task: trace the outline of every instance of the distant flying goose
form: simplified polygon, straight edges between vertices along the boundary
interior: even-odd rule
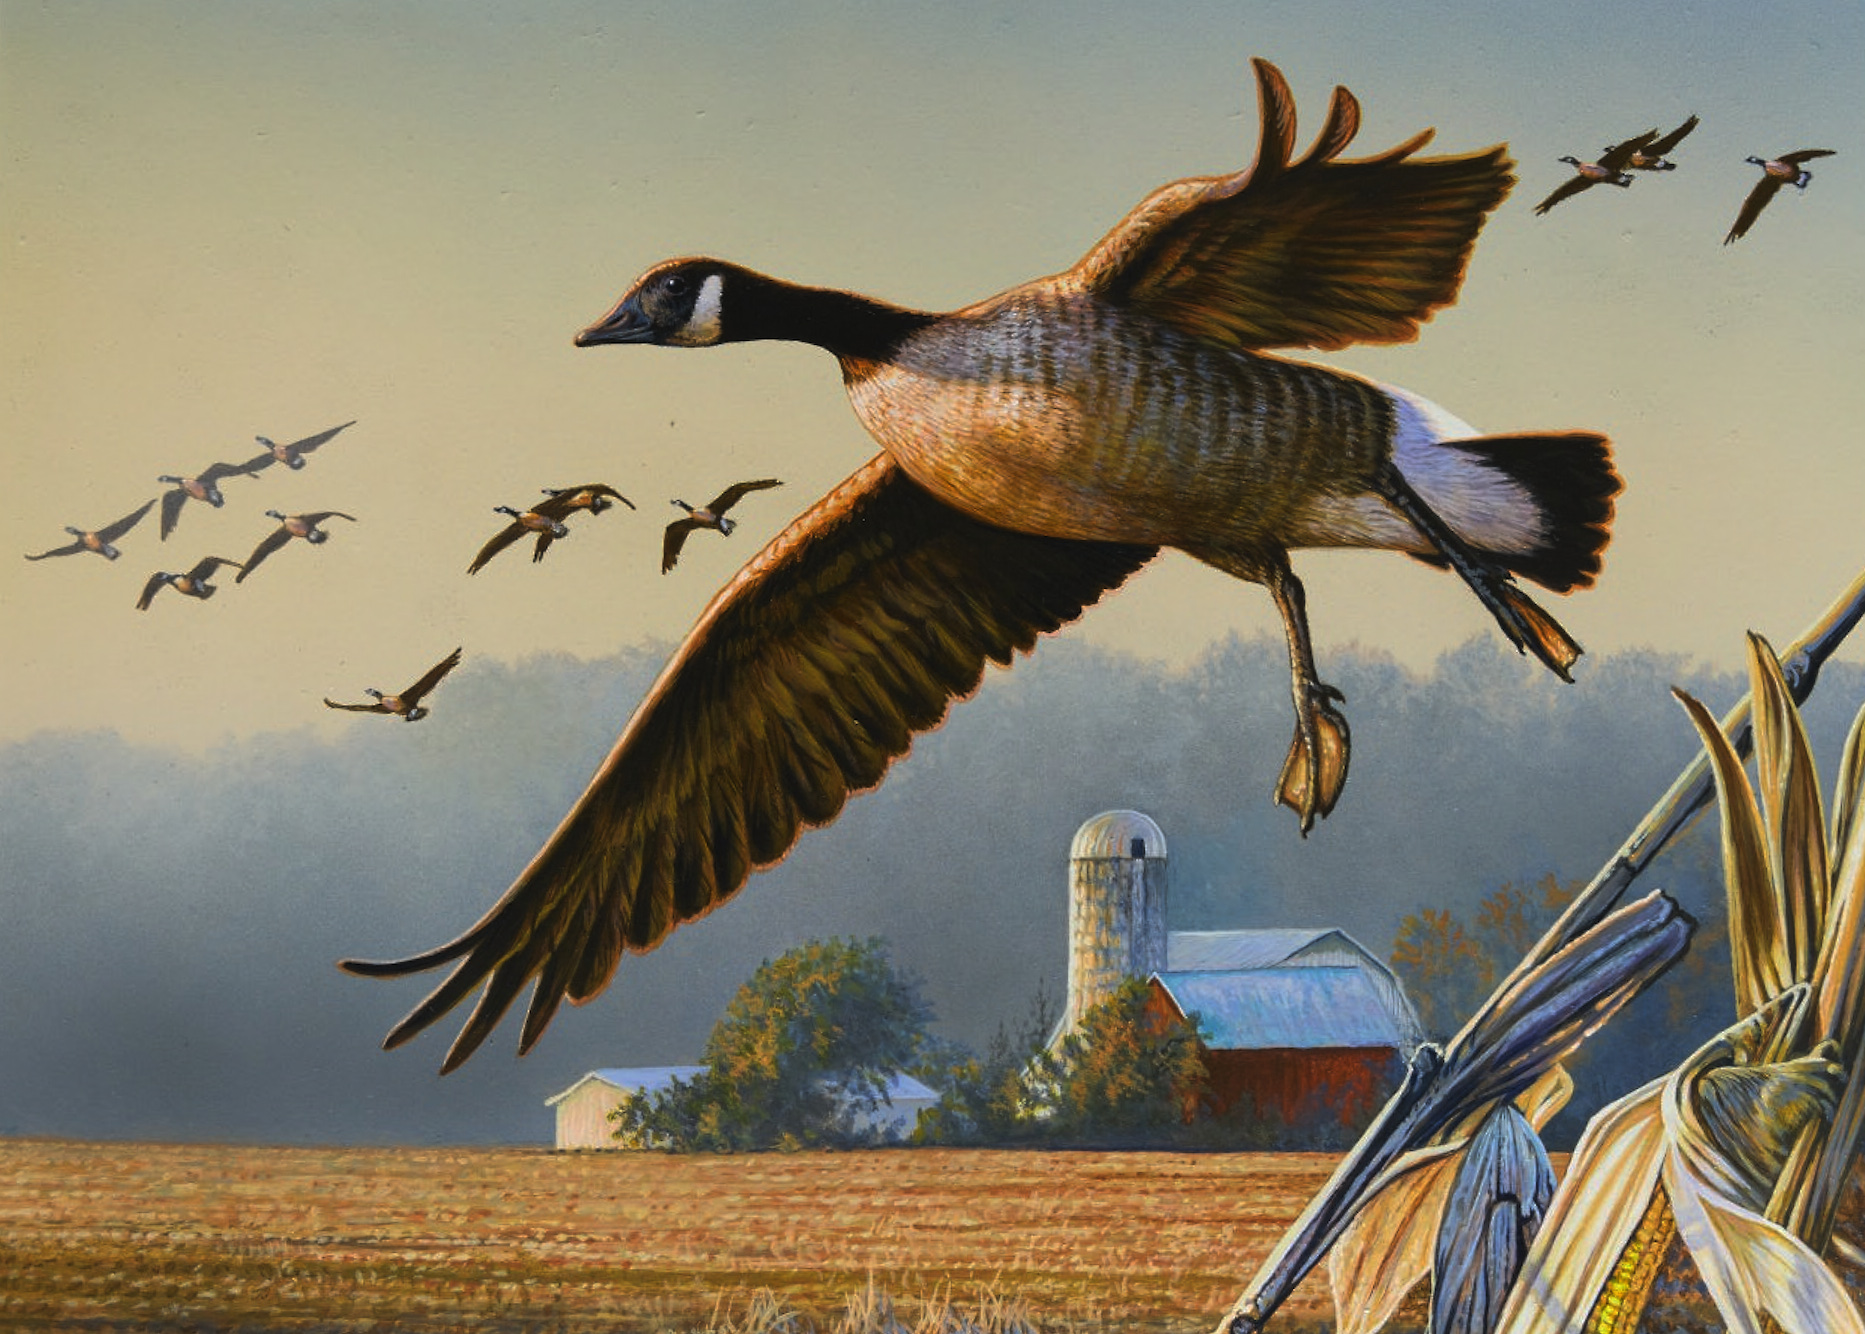
[[[1535,215],[1543,215],[1564,200],[1596,185],[1609,184],[1620,187],[1630,186],[1634,179],[1627,169],[1638,155],[1647,151],[1659,135],[1655,129],[1608,149],[1597,162],[1585,162],[1573,156],[1563,156],[1559,160],[1573,166],[1575,174],[1557,188],[1535,207]]]
[[[537,512],[562,518],[579,509],[598,515],[613,507],[614,502],[618,501],[632,510],[636,508],[633,502],[612,487],[605,484],[588,484],[569,488],[544,488],[544,493],[550,498],[535,508]]]
[[[1360,124],[1357,100],[1338,88],[1313,150],[1295,159],[1293,100],[1279,71],[1257,60],[1261,139],[1252,169],[1170,183],[1152,194],[1072,268],[947,314],[910,310],[849,292],[792,285],[716,259],[679,259],[653,267],[577,343],[698,347],[765,338],[810,342],[835,356],[856,414],[883,450],[791,524],[717,594],[645,698],[579,801],[502,898],[463,936],[409,959],[342,963],[361,976],[398,976],[453,963],[452,973],[386,1037],[399,1046],[484,987],[441,1067],[456,1069],[534,982],[518,1048],[533,1047],[561,1003],[597,996],[626,951],[644,951],[737,893],[752,871],[779,862],[805,827],[826,824],[978,685],[985,662],[1008,664],[1170,546],[1269,590],[1286,623],[1297,728],[1275,791],[1307,827],[1336,804],[1348,767],[1348,726],[1316,670],[1292,547],[1349,546],[1394,550],[1456,569],[1513,642],[1565,677],[1581,648],[1511,580],[1514,572],[1561,592],[1593,583],[1619,488],[1604,437],[1590,432],[1482,436],[1423,398],[1334,368],[1271,356],[1270,349],[1403,342],[1457,293],[1478,228],[1513,183],[1505,149],[1417,159],[1429,131],[1371,158],[1339,160]]]
[[[201,473],[190,476],[162,475],[156,478],[158,482],[172,484],[173,488],[161,495],[160,536],[165,540],[174,529],[183,505],[189,499],[203,501],[218,509],[225,504],[218,483],[221,478],[245,474],[242,467],[217,461]]]
[[[1636,150],[1624,164],[1627,169],[1639,171],[1673,171],[1677,165],[1666,157],[1699,123],[1699,117],[1694,114],[1668,134],[1651,142],[1641,150]],[[1603,156],[1609,156],[1614,153],[1616,146],[1610,146],[1603,151]]]
[[[782,485],[778,479],[762,479],[737,483],[727,488],[705,506],[696,508],[677,498],[670,501],[673,505],[686,511],[689,517],[669,523],[665,530],[661,570],[664,574],[673,568],[688,534],[696,529],[704,528],[718,531],[728,537],[736,528],[736,521],[726,517],[727,512],[749,493]]]
[[[452,653],[427,671],[417,682],[398,694],[388,695],[374,688],[365,688],[364,693],[372,697],[372,702],[364,704],[346,704],[324,699],[326,706],[333,709],[398,715],[408,722],[416,722],[428,716],[430,710],[418,703],[461,661],[462,649],[457,647]]]
[[[1737,218],[1725,238],[1724,245],[1730,244],[1745,235],[1763,210],[1783,186],[1790,184],[1803,191],[1812,178],[1812,173],[1799,165],[1815,158],[1834,155],[1835,150],[1809,149],[1784,154],[1772,160],[1750,155],[1744,161],[1761,167],[1763,174],[1745,199]]]
[[[271,554],[285,545],[294,538],[300,538],[313,545],[320,544],[327,540],[329,534],[318,526],[333,518],[339,518],[355,522],[354,516],[342,512],[328,511],[289,515],[276,510],[266,510],[266,516],[279,520],[279,525],[256,546],[234,582],[241,583]]]
[[[256,435],[255,439],[266,451],[240,465],[240,472],[254,474],[280,461],[293,470],[301,470],[305,465],[304,456],[314,451],[354,422],[350,421],[287,444],[281,444],[263,435]]]
[[[536,534],[537,540],[532,561],[540,561],[553,540],[568,536],[568,528],[559,516],[546,512],[546,504],[522,512],[513,506],[496,506],[493,512],[511,516],[511,522],[485,543],[468,566],[468,574],[476,573],[494,557],[528,534]]]
[[[619,501],[632,510],[636,508],[633,502],[607,484],[588,484],[569,488],[542,488],[547,500],[522,513],[513,507],[495,507],[495,512],[513,516],[510,523],[485,544],[468,567],[468,574],[475,573],[495,556],[530,532],[536,535],[532,561],[540,562],[555,539],[569,534],[565,518],[581,509],[597,516]]]
[[[155,503],[153,498],[129,514],[100,529],[91,532],[67,525],[64,530],[78,539],[68,544],[34,555],[26,555],[26,559],[36,561],[51,557],[68,555],[86,551],[97,553],[114,562],[121,553],[114,543],[138,523]]]
[[[240,569],[240,563],[211,555],[204,558],[185,573],[156,572],[146,582],[137,604],[137,609],[146,611],[157,593],[166,586],[186,596],[204,600],[212,596],[218,588],[207,580],[218,568],[225,566]]]

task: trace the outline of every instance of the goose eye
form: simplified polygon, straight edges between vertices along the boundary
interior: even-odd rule
[[[682,296],[689,290],[690,284],[686,276],[679,273],[671,273],[664,276],[661,283],[663,291],[668,295],[676,297]]]

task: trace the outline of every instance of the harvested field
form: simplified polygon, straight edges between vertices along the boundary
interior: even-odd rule
[[[556,1153],[535,1149],[296,1148],[0,1139],[0,1327],[52,1331],[644,1330],[743,1327],[759,1289],[827,1331],[867,1286],[892,1296],[908,1325],[930,1300],[971,1312],[1008,1299],[1042,1330],[1210,1329],[1333,1163],[1325,1155],[1037,1153],[935,1150],[724,1157]],[[1312,1278],[1288,1313],[1299,1330],[1325,1311],[1325,1286]]]

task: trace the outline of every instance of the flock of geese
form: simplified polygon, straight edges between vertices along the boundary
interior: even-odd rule
[[[175,530],[188,500],[222,509],[227,501],[219,483],[235,477],[253,478],[277,462],[295,471],[305,467],[305,457],[356,422],[350,421],[283,445],[261,434],[254,439],[265,451],[240,464],[217,462],[193,475],[162,474],[156,479],[172,488],[113,522],[96,529],[64,528],[73,541],[26,557],[29,562],[89,552],[115,562],[123,553],[117,544],[160,502],[159,537],[165,541]],[[146,612],[163,589],[204,602],[219,590],[211,578],[224,568],[237,570],[233,583],[241,584],[268,558],[297,538],[315,547],[329,540],[325,525],[334,518],[356,523],[355,516],[336,509],[288,514],[271,508],[264,514],[277,522],[242,562],[214,554],[203,557],[185,571],[156,570],[144,583],[135,607]],[[532,559],[540,562],[553,542],[568,535],[567,518],[580,511],[598,516],[619,502],[633,511],[634,503],[608,484],[595,483],[565,488],[543,488],[546,499],[527,509],[500,505],[493,512],[509,516],[510,522],[484,544],[467,568],[475,574],[495,556],[529,534],[536,537]],[[685,514],[666,526],[661,570],[671,570],[688,535],[696,529],[709,529],[730,536],[737,524],[727,513],[748,493],[779,486],[777,478],[734,483],[705,506],[696,507],[676,498],[670,502]],[[344,703],[324,698],[328,708],[399,716],[409,722],[419,721],[431,712],[421,701],[460,663],[463,649],[457,647],[410,686],[393,694],[368,686],[369,703]]]
[[[500,898],[452,940],[402,959],[339,961],[351,974],[392,979],[450,965],[448,975],[387,1034],[385,1048],[405,1043],[478,993],[440,1068],[457,1069],[530,987],[517,1049],[530,1050],[561,1006],[599,995],[626,953],[646,951],[738,893],[754,872],[783,860],[805,829],[829,823],[978,687],[987,663],[1009,665],[1170,548],[1267,592],[1283,622],[1294,730],[1271,793],[1309,831],[1342,797],[1352,749],[1342,692],[1321,678],[1294,552],[1318,547],[1392,551],[1446,571],[1469,589],[1509,642],[1566,681],[1583,648],[1517,579],[1561,595],[1590,587],[1601,573],[1621,487],[1608,438],[1586,427],[1526,425],[1487,435],[1421,395],[1288,353],[1407,342],[1458,295],[1479,230],[1517,182],[1506,145],[1426,157],[1429,128],[1368,157],[1345,156],[1362,123],[1358,99],[1336,86],[1312,145],[1298,153],[1294,96],[1279,69],[1255,59],[1260,133],[1249,167],[1165,183],[1143,199],[1071,267],[950,310],[919,310],[851,291],[786,281],[719,258],[687,255],[649,267],[575,345],[688,349],[779,339],[825,352],[878,453],[789,524],[718,591],[652,686],[576,803]],[[632,502],[605,485],[550,490],[537,506],[497,508],[509,521],[474,556],[471,571],[532,535],[534,562],[567,534],[569,517]],[[1696,117],[1666,136],[1650,131],[1585,164],[1537,210],[1635,171],[1663,171]],[[661,569],[671,570],[692,530],[733,531],[727,512],[769,479],[739,483],[667,525]],[[426,698],[460,659],[457,649],[405,690],[341,708],[420,718]],[[1783,183],[1805,187],[1807,151],[1771,160],[1729,238],[1739,236]],[[216,482],[257,462],[174,482],[171,517],[191,498],[221,504]],[[109,551],[147,508],[64,549]],[[248,564],[318,526],[303,514],[268,536]],[[228,561],[163,580],[188,592]]]
[[[1635,138],[1607,146],[1596,160],[1587,161],[1570,155],[1558,159],[1572,166],[1574,173],[1536,206],[1535,215],[1545,214],[1559,203],[1596,186],[1630,187],[1638,172],[1653,173],[1674,171],[1677,164],[1667,156],[1699,125],[1699,117],[1694,114],[1666,135],[1653,128]],[[1831,149],[1801,149],[1773,157],[1747,156],[1745,162],[1759,167],[1762,173],[1745,198],[1723,244],[1727,245],[1745,236],[1765,208],[1782,188],[1790,185],[1803,192],[1813,176],[1802,164],[1817,158],[1835,155]]]

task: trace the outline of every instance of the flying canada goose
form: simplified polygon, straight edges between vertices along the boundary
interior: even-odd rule
[[[634,503],[612,487],[605,484],[587,484],[581,486],[566,488],[542,488],[548,499],[536,508],[537,512],[563,518],[579,509],[586,510],[593,515],[600,515],[618,501],[632,510],[636,509]]]
[[[1647,150],[1658,137],[1658,132],[1653,129],[1634,139],[1612,146],[1595,162],[1586,162],[1570,155],[1561,157],[1559,161],[1572,165],[1575,174],[1559,186],[1534,208],[1536,216],[1543,215],[1560,202],[1596,185],[1607,184],[1628,188],[1635,180],[1627,169],[1636,157]]]
[[[138,523],[155,503],[153,497],[133,512],[102,528],[92,532],[67,525],[64,530],[76,538],[74,542],[34,555],[26,555],[26,559],[36,561],[51,557],[68,555],[86,551],[94,552],[114,562],[121,553],[114,543]]]
[[[1810,149],[1787,153],[1771,160],[1751,155],[1744,161],[1761,167],[1763,173],[1744,201],[1737,218],[1725,238],[1724,245],[1730,244],[1745,235],[1763,210],[1783,186],[1790,185],[1803,191],[1812,178],[1812,173],[1799,165],[1815,158],[1834,155],[1834,150]]]
[[[203,501],[216,508],[224,506],[224,497],[218,485],[220,478],[246,474],[242,467],[217,461],[203,472],[190,476],[163,475],[156,477],[158,482],[171,484],[173,489],[162,494],[159,529],[161,538],[165,540],[174,530],[183,505],[189,499]]]
[[[287,444],[281,444],[264,435],[256,435],[254,440],[266,450],[240,466],[240,471],[252,475],[280,461],[294,471],[305,467],[305,457],[355,422],[351,421]]]
[[[271,554],[285,545],[294,538],[301,538],[313,546],[325,542],[330,535],[318,526],[333,517],[355,522],[354,516],[342,512],[327,511],[288,515],[276,510],[266,510],[266,516],[279,520],[279,525],[256,546],[242,570],[235,578],[236,583],[242,582]]]
[[[737,526],[735,521],[727,517],[727,512],[746,495],[754,491],[773,488],[782,485],[776,478],[734,483],[705,506],[696,508],[677,498],[670,503],[686,511],[688,517],[669,523],[665,529],[661,570],[664,575],[673,568],[688,534],[698,528],[713,529],[728,537]]]
[[[568,528],[559,515],[547,512],[548,501],[535,508],[521,511],[511,506],[496,506],[493,512],[511,516],[511,522],[485,543],[468,566],[468,574],[476,573],[495,556],[528,534],[536,534],[538,540],[534,549],[533,562],[540,561],[553,540],[568,536]]]
[[[1668,134],[1652,141],[1642,149],[1635,150],[1630,158],[1623,164],[1627,170],[1655,172],[1675,170],[1676,164],[1666,157],[1699,123],[1699,117],[1694,114]],[[1602,159],[1612,155],[1618,146],[1614,145],[1602,150]]]
[[[484,988],[440,1068],[457,1069],[534,980],[518,1049],[532,1048],[563,1000],[586,1002],[605,988],[624,952],[650,950],[679,924],[703,916],[788,852],[804,827],[824,825],[978,686],[985,662],[1010,663],[1170,546],[1269,590],[1286,623],[1297,728],[1275,792],[1308,825],[1335,805],[1347,772],[1349,738],[1338,691],[1318,679],[1292,546],[1353,546],[1395,550],[1457,570],[1513,641],[1565,677],[1581,648],[1511,581],[1512,571],[1561,592],[1593,583],[1620,485],[1604,437],[1588,432],[1484,436],[1418,396],[1331,368],[1269,356],[1267,349],[1403,342],[1457,293],[1477,231],[1513,183],[1505,148],[1417,159],[1429,130],[1371,158],[1337,161],[1359,127],[1358,101],[1338,87],[1313,149],[1295,159],[1293,98],[1275,66],[1256,61],[1262,128],[1254,167],[1231,175],[1187,179],[1157,189],[1072,268],[946,315],[912,310],[844,291],[796,286],[709,258],[654,266],[576,343],[701,347],[762,338],[812,342],[837,358],[855,413],[883,449],[771,541],[717,594],[654,684],[579,801],[501,899],[462,936],[409,959],[342,962],[353,974],[396,977],[454,962],[455,968],[384,1040],[395,1048]]]
[[[428,716],[430,710],[418,703],[461,661],[462,649],[457,647],[452,653],[431,668],[417,681],[399,694],[388,695],[374,688],[365,688],[364,693],[372,697],[372,702],[360,704],[337,703],[326,697],[324,701],[327,707],[340,710],[400,715],[408,722],[416,722]]]
[[[137,610],[147,610],[156,594],[166,586],[186,596],[204,600],[216,593],[217,586],[206,581],[222,566],[240,569],[240,564],[224,558],[209,556],[199,561],[186,573],[156,572],[147,580],[137,603]]]

